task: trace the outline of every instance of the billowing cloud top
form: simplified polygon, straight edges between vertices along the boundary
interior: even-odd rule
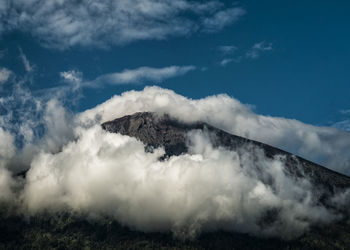
[[[37,37],[47,46],[63,49],[77,45],[90,46],[90,45],[103,47],[113,44],[123,44],[139,40],[164,39],[170,36],[180,36],[189,34],[197,31],[202,32],[215,32],[236,21],[245,14],[245,10],[239,7],[227,8],[219,1],[209,1],[205,2],[182,0],[168,0],[164,1],[152,0],[113,0],[93,1],[87,0],[79,1],[57,0],[52,1],[36,0],[6,0],[0,2],[0,32],[15,30],[28,32]]]
[[[102,104],[91,110],[86,111],[79,116],[86,121],[99,118],[101,122],[107,121],[125,115],[140,111],[151,111],[163,113],[167,113],[180,120],[186,122],[203,121],[229,132],[238,135],[269,144],[299,155],[308,159],[325,165],[335,170],[349,174],[350,172],[350,157],[347,150],[350,146],[350,134],[333,128],[312,126],[295,120],[259,115],[251,111],[248,106],[244,105],[237,100],[226,95],[221,95],[213,96],[197,100],[188,99],[179,95],[172,91],[155,87],[146,87],[142,92],[132,91],[124,93],[120,96],[116,96]]]
[[[342,214],[317,202],[323,191],[315,188],[306,178],[295,178],[285,174],[283,156],[267,158],[261,148],[242,147],[240,152],[214,147],[207,132],[195,130],[188,133],[189,152],[160,161],[165,149],[159,148],[147,153],[142,143],[134,138],[101,130],[100,123],[139,111],[153,111],[161,114],[165,113],[184,122],[203,121],[232,133],[285,148],[301,155],[327,163],[329,167],[349,173],[349,158],[347,150],[350,145],[350,134],[330,128],[315,127],[293,120],[257,115],[238,101],[226,95],[218,95],[196,100],[189,99],[169,90],[156,87],[147,87],[142,91],[130,91],[116,96],[92,109],[73,116],[56,100],[36,100],[27,92],[27,101],[22,97],[23,106],[31,108],[22,109],[21,117],[25,118],[17,124],[11,123],[11,112],[0,118],[0,202],[13,204],[25,215],[35,215],[43,211],[54,212],[69,211],[95,219],[109,217],[127,226],[144,231],[171,231],[178,237],[194,237],[201,231],[218,229],[271,236],[291,237],[299,235],[315,223],[325,223],[343,219]],[[348,210],[350,191],[345,190],[327,200],[328,204]],[[24,181],[12,178],[11,173],[19,170],[19,162],[29,170]],[[273,222],[266,225],[261,224],[270,209],[277,212]],[[14,141],[20,135],[24,137],[24,145],[20,149]],[[12,103],[12,99],[2,99],[0,104]],[[72,72],[66,72],[63,77],[72,79]],[[38,134],[35,130],[44,128],[44,132]]]

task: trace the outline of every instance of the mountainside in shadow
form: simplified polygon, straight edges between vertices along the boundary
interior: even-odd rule
[[[192,130],[200,130],[208,132],[211,141],[215,148],[219,146],[239,152],[248,148],[262,149],[267,158],[271,158],[280,155],[286,158],[285,163],[285,170],[287,174],[297,177],[306,177],[315,185],[326,189],[331,192],[338,188],[345,188],[350,187],[350,177],[341,174],[287,152],[260,142],[248,139],[235,135],[230,134],[224,131],[202,122],[189,124],[179,122],[167,115],[159,116],[153,113],[147,112],[141,112],[131,115],[125,116],[102,124],[103,129],[113,133],[121,133],[121,134],[135,137],[143,142],[150,149],[163,146],[165,150],[165,157],[186,153],[188,150],[186,133]]]

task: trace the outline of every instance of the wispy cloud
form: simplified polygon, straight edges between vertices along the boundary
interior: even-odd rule
[[[215,32],[236,21],[242,16],[246,13],[244,9],[237,7],[238,8],[234,8],[223,10],[218,12],[213,16],[204,19],[203,23],[204,29],[204,31],[209,32]]]
[[[268,51],[270,51],[274,48],[272,48],[272,43],[266,43],[265,41],[261,41],[263,42],[256,43],[253,45],[251,49],[247,51],[246,56],[248,58],[252,59],[256,59],[260,57],[261,53]]]
[[[238,48],[236,46],[232,45],[223,45],[218,47],[218,51],[225,55],[234,53],[234,52],[238,50]]]
[[[182,36],[197,32],[216,32],[237,21],[245,13],[244,9],[238,6],[228,8],[218,0],[207,1],[173,0],[131,0],[127,1],[119,0],[112,1],[108,0],[92,1],[88,0],[76,1],[63,0],[57,1],[34,0],[30,1],[12,0],[4,0],[3,8],[0,8],[0,22],[3,24],[0,31],[17,30],[27,32],[38,38],[45,46],[63,49],[78,45],[83,46],[95,46],[104,47],[114,44],[119,45],[141,40],[159,40],[174,36]]]
[[[338,111],[342,114],[346,115],[350,115],[350,109],[345,109]]]
[[[337,122],[333,122],[333,124],[331,126],[341,130],[350,131],[350,109],[341,109],[343,110],[339,110],[339,112],[341,115],[341,120],[340,118]]]
[[[34,67],[29,61],[21,48],[19,48],[20,56],[21,59],[23,64],[26,71],[27,72],[29,73],[33,71],[34,69]]]
[[[75,70],[69,70],[71,71],[60,72],[60,75],[65,81],[70,82],[81,82],[82,80],[82,72]]]
[[[83,78],[83,73],[77,70],[70,70],[68,71],[60,72],[60,76],[63,80],[64,82],[72,84],[73,88],[73,90],[77,90],[81,85]]]
[[[345,119],[347,120],[340,121],[333,124],[332,127],[336,128],[341,130],[350,131],[350,119]]]
[[[222,58],[219,62],[220,66],[225,66],[230,63],[232,62],[236,62],[236,63],[240,62],[244,59],[258,59],[261,55],[262,53],[273,50],[272,43],[268,43],[264,41],[263,41],[256,43],[250,48],[249,49],[239,53],[239,51],[238,47],[231,45],[220,46],[216,49],[222,54]]]
[[[1,68],[0,71],[0,84],[2,84],[8,81],[9,78],[12,73],[13,72],[6,68]]]
[[[106,84],[114,85],[131,84],[136,84],[157,83],[161,82],[166,79],[175,77],[183,75],[197,68],[191,65],[189,66],[172,66],[161,68],[142,67],[134,69],[126,69],[121,72],[106,74],[98,77],[94,80],[85,84],[89,86],[94,87],[100,86]]]
[[[92,88],[100,87],[106,85],[112,85],[135,84],[152,84],[161,82],[167,79],[183,75],[187,73],[196,69],[196,67],[192,65],[186,66],[178,66],[174,65],[170,66],[161,68],[144,67],[140,67],[135,69],[126,69],[120,72],[116,72],[112,73],[104,74],[100,76],[93,80],[87,80],[83,78],[83,73],[77,70],[71,70],[60,72],[60,76],[64,82],[71,84],[73,87],[73,91],[81,87],[94,87]]]
[[[233,59],[231,58],[224,58],[220,63],[221,66],[225,66],[229,63],[233,61]]]

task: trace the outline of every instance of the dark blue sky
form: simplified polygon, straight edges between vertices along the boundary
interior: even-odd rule
[[[80,72],[82,85],[106,74],[120,72],[146,67],[159,69],[175,65],[180,67],[192,65],[194,68],[183,73],[157,79],[153,76],[125,82],[119,80],[114,84],[104,84],[105,78],[101,78],[95,87],[83,87],[81,91],[83,96],[73,109],[78,111],[93,107],[114,95],[130,89],[142,89],[146,85],[159,85],[191,98],[198,98],[214,94],[225,93],[236,98],[244,103],[254,105],[257,113],[296,119],[308,123],[319,125],[331,125],[339,121],[346,120],[350,110],[350,75],[349,66],[350,46],[349,17],[350,1],[304,1],[270,1],[260,1],[216,2],[218,10],[208,14],[198,15],[198,7],[177,12],[167,11],[162,17],[159,13],[141,20],[144,24],[139,24],[137,19],[130,27],[137,26],[137,37],[130,38],[131,31],[126,30],[127,36],[119,31],[118,23],[112,25],[106,32],[90,35],[84,38],[84,26],[73,29],[83,36],[79,42],[69,33],[59,34],[50,26],[46,27],[42,17],[29,7],[21,7],[23,12],[33,13],[26,23],[21,23],[16,15],[2,16],[0,48],[2,52],[0,67],[10,70],[17,81],[29,74],[31,80],[25,83],[33,91],[68,85],[62,77],[61,72]],[[178,24],[185,19],[191,20],[191,26],[185,31],[179,31],[172,22],[162,31],[163,37],[159,37],[150,30],[160,22],[168,22],[166,13],[175,15]],[[219,12],[235,8],[240,10],[241,14],[233,13],[228,21],[224,18],[213,26],[213,20],[209,18]],[[10,94],[6,91],[14,81],[8,80],[0,90],[2,96]],[[33,68],[30,72],[26,71],[23,64],[23,54]],[[103,17],[99,17],[96,22],[102,21]],[[72,38],[67,42],[67,34]],[[60,7],[64,11],[69,7]],[[55,14],[56,9],[49,9]]]

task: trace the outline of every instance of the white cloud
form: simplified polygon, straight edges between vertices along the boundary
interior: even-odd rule
[[[112,218],[133,228],[145,231],[170,231],[179,237],[191,237],[200,232],[219,229],[258,235],[289,237],[300,235],[312,225],[341,219],[341,215],[316,202],[323,192],[319,188],[315,191],[307,179],[289,178],[284,171],[284,157],[278,156],[269,160],[260,149],[249,147],[234,151],[213,147],[207,132],[193,131],[188,134],[189,153],[159,161],[159,157],[164,153],[163,149],[156,149],[153,153],[145,152],[143,144],[134,138],[106,132],[101,129],[101,122],[141,111],[154,111],[160,114],[165,113],[185,122],[203,121],[229,132],[285,148],[310,158],[320,158],[328,160],[344,159],[343,172],[349,171],[349,158],[350,134],[330,128],[312,126],[293,120],[258,115],[235,99],[225,95],[212,96],[196,100],[186,98],[171,91],[156,87],[147,87],[142,91],[131,91],[115,96],[99,106],[72,117],[55,98],[46,102],[36,102],[32,95],[20,94],[30,101],[17,106],[32,106],[31,102],[40,103],[32,109],[21,109],[20,115],[25,121],[33,119],[30,125],[10,133],[2,128],[13,128],[11,121],[0,123],[0,201],[7,201],[20,198],[21,212],[28,215],[43,211],[51,212],[68,210],[95,218]],[[26,161],[29,171],[21,186],[16,187],[16,193],[11,192],[16,183],[8,169],[15,170],[11,164],[22,157]],[[44,127],[45,133],[26,143],[24,149],[15,149],[14,136],[31,129],[34,136],[38,128]],[[348,208],[349,190],[331,199],[333,206]],[[266,214],[270,210],[276,211],[273,223],[262,224]],[[334,164],[334,168],[341,168],[340,164]],[[8,110],[16,111],[12,106]]]
[[[82,80],[82,72],[75,70],[72,70],[68,71],[60,72],[60,75],[65,81],[70,82],[81,82]]]
[[[244,9],[240,8],[230,8],[232,9],[228,9],[217,12],[213,17],[205,18],[203,22],[204,26],[204,30],[207,32],[214,32],[223,28],[229,24],[230,24],[236,21],[242,16],[246,13]]]
[[[9,170],[8,172],[7,166],[11,158],[14,156],[15,152],[14,138],[11,134],[0,127],[0,203],[4,201],[9,201],[13,200],[13,195],[12,190],[11,190],[15,183],[15,182],[12,178],[12,174]]]
[[[8,132],[4,130],[0,127],[0,142],[1,140],[0,149],[0,169],[5,167],[6,163],[4,162],[10,159],[10,158],[14,156],[15,152],[14,139],[12,135]]]
[[[218,49],[222,54],[227,55],[227,54],[231,54],[238,50],[239,49],[235,46],[231,45],[222,45],[224,46],[219,46]]]
[[[29,73],[33,71],[34,67],[29,61],[26,56],[23,52],[21,48],[19,48],[20,56],[21,59],[23,64],[26,71],[27,72]]]
[[[187,135],[191,141],[190,154],[175,156],[165,161],[159,161],[159,157],[165,152],[161,148],[152,153],[145,152],[143,144],[134,138],[106,132],[99,125],[86,129],[77,129],[78,138],[65,146],[61,152],[56,154],[42,153],[36,156],[27,175],[23,198],[31,215],[41,211],[59,211],[67,208],[76,212],[91,215],[95,218],[109,216],[125,225],[144,231],[172,231],[177,237],[192,238],[201,231],[220,229],[269,236],[291,237],[299,235],[313,223],[327,222],[336,219],[331,210],[318,205],[312,197],[312,191],[307,180],[295,180],[286,176],[283,170],[283,158],[267,159],[261,151],[257,150],[255,154],[257,161],[250,157],[250,150],[242,154],[220,148],[215,150],[208,139],[209,135],[196,131]],[[275,222],[265,225],[261,223],[264,213],[272,209],[280,211],[275,218]],[[273,180],[273,189],[266,184],[263,175]],[[257,168],[264,173],[256,174]]]
[[[347,120],[340,121],[333,124],[332,127],[338,128],[339,129],[347,131],[350,131],[350,121],[349,119],[345,119]]]
[[[2,24],[0,31],[17,30],[28,32],[39,39],[46,46],[65,49],[75,45],[104,47],[114,44],[120,45],[140,40],[159,40],[174,36],[181,36],[203,31],[208,32],[215,32],[237,21],[245,12],[241,7],[227,8],[219,1],[215,0],[206,2],[183,0],[167,0],[163,1],[153,0],[132,0],[128,1],[118,0],[112,1],[108,0],[96,1],[85,0],[81,1],[55,0],[51,1],[37,0],[28,1],[20,0],[5,0],[0,9],[0,16]]]
[[[266,51],[272,50],[272,43],[266,44],[265,40],[264,42],[263,40],[262,42],[254,44],[252,48],[253,49],[257,50]]]
[[[7,82],[7,81],[12,73],[12,71],[11,71],[6,68],[2,68],[0,71],[0,84]]]
[[[236,56],[229,55],[232,54],[238,50],[237,47],[228,45],[229,46],[219,46],[218,49],[225,57],[219,62],[221,66],[225,66],[229,63],[234,62],[238,63],[239,62],[243,60],[241,59],[256,59],[260,57],[263,52],[269,51],[273,50],[272,43],[266,43],[265,41],[261,41],[263,42],[256,43],[249,49],[244,53],[240,55]]]
[[[77,70],[70,70],[68,71],[60,72],[60,76],[64,81],[73,85],[73,91],[79,89],[83,80],[83,73]]]
[[[220,63],[221,66],[225,66],[234,60],[231,58],[224,58]]]
[[[349,116],[350,114],[350,110],[348,109],[343,109],[338,112],[343,115],[342,119],[339,119],[339,121],[333,123],[331,126],[341,130],[350,131],[350,120]]]
[[[166,79],[174,77],[183,75],[197,68],[194,66],[170,66],[168,67],[160,68],[142,67],[134,69],[127,69],[122,71],[122,72],[106,74],[98,77],[94,80],[90,82],[85,83],[85,86],[96,87],[100,86],[104,84],[118,85],[123,84],[139,84],[154,83],[161,82]]]
[[[181,121],[204,121],[208,123],[231,133],[266,143],[283,149],[324,165],[335,170],[350,174],[350,157],[348,153],[348,148],[350,148],[350,133],[340,131],[334,128],[312,126],[298,121],[276,117],[258,115],[252,112],[248,106],[242,104],[237,100],[225,95],[213,96],[197,100],[191,100],[177,94],[170,90],[163,89],[156,87],[147,87],[142,91],[138,92],[134,91],[124,93],[120,96],[116,96],[93,109],[85,112],[81,115],[81,119],[93,121],[99,118],[101,122],[111,120],[121,116],[141,111],[152,111],[164,113],[168,113]]]
[[[270,51],[274,48],[272,48],[272,43],[267,43],[264,41],[257,43],[253,45],[251,49],[246,53],[246,57],[251,59],[255,59],[259,58],[262,52]]]
[[[237,63],[241,62],[241,61],[243,57],[241,56],[235,56],[237,57],[224,58],[218,63],[222,66],[225,66],[230,63],[233,62]]]

